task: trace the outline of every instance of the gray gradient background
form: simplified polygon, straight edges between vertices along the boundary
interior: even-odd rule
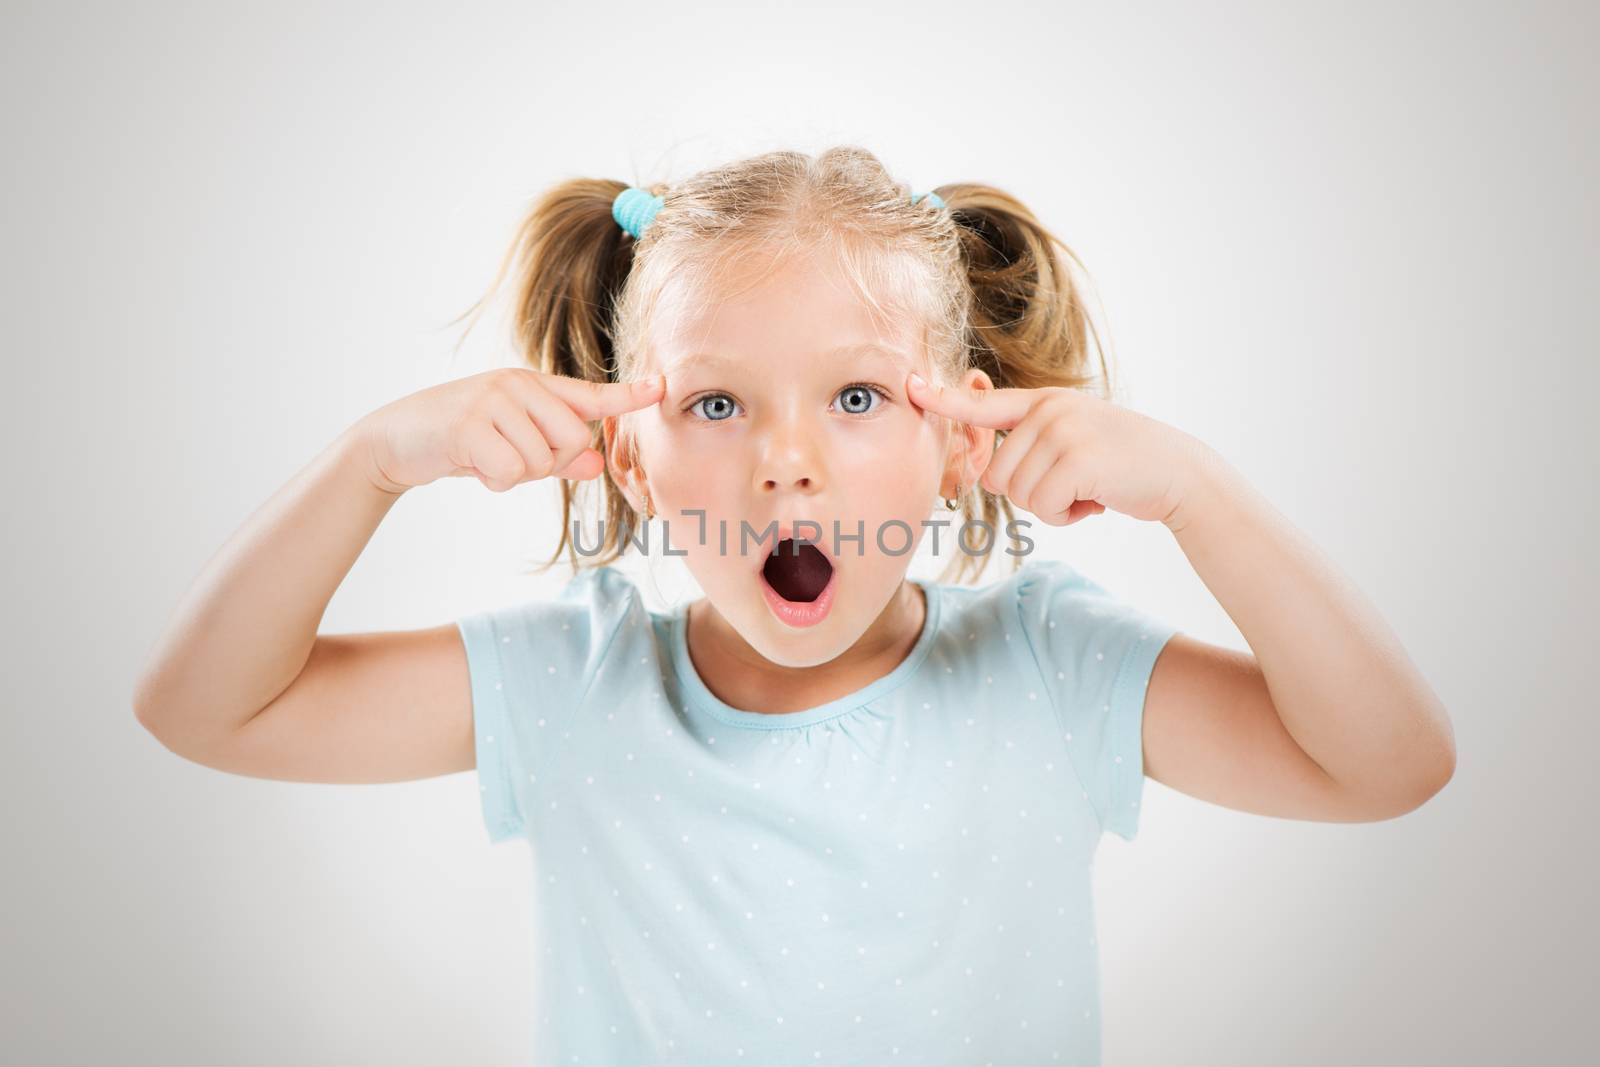
[[[1025,5],[783,5],[379,8],[6,5],[1,33],[6,414],[0,429],[12,482],[5,524],[4,921],[0,926],[0,1060],[29,1064],[523,1063],[530,961],[524,895],[535,875],[523,846],[488,847],[470,774],[373,788],[304,785],[233,777],[177,759],[137,725],[129,701],[137,671],[189,581],[247,515],[352,420],[398,395],[511,360],[500,320],[450,360],[447,321],[481,292],[529,195],[567,175],[668,180],[746,151],[861,142],[916,188],[976,178],[1016,191],[1068,239],[1094,271],[1124,376],[1120,401],[1202,437],[1254,482],[1376,601],[1455,717],[1457,778],[1416,814],[1381,824],[1329,825],[1247,816],[1149,784],[1139,840],[1105,839],[1097,865],[1108,1064],[1570,1063],[1593,1056],[1595,841],[1593,809],[1596,464],[1597,18],[1591,5]],[[560,576],[517,577],[556,537],[548,483],[497,494],[455,478],[409,494],[394,510],[329,607],[326,631],[415,628],[557,588]],[[1108,514],[1041,537],[1043,547],[1202,639],[1245,645],[1164,528]],[[688,596],[681,574],[658,563],[652,597]]]

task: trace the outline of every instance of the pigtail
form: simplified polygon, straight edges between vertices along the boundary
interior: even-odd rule
[[[1088,274],[1078,256],[1015,197],[989,185],[959,184],[944,193],[958,227],[961,251],[974,298],[968,340],[971,360],[1000,387],[1031,388],[1058,386],[1087,390],[1109,400],[1113,387],[1098,332],[1088,311]]]
[[[603,179],[569,179],[542,193],[528,210],[485,295],[454,321],[470,316],[469,332],[492,297],[510,277],[513,288],[513,337],[525,364],[540,372],[599,382],[619,381],[614,348],[616,305],[633,264],[636,240],[618,225],[612,214],[613,201],[627,184]],[[571,532],[573,516],[587,513],[588,494],[598,490],[602,498],[603,532],[596,552],[585,540],[585,565],[600,567],[621,557],[635,523],[635,512],[612,479],[608,464],[595,480],[560,479],[562,514],[560,538],[551,557],[528,573],[541,573],[553,566],[565,551],[575,574],[581,567]],[[591,446],[605,456],[604,437],[598,423],[591,425]]]
[[[1087,310],[1088,273],[1076,254],[1015,197],[988,184],[958,183],[936,190],[950,209],[972,298],[967,320],[966,343],[968,365],[983,370],[998,388],[1069,387],[1109,398],[1112,392],[1110,371],[1095,323]],[[974,486],[971,494],[962,494],[961,511],[967,519],[979,518],[1000,536],[1015,513],[1010,500]],[[953,569],[959,581],[969,569],[981,570],[984,559],[960,552]],[[1022,555],[1011,555],[1013,571],[1020,567]],[[1023,542],[1012,537],[1013,550],[1020,553]]]

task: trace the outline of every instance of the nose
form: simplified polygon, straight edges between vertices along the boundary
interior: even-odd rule
[[[757,488],[763,495],[793,491],[805,496],[815,495],[824,485],[820,429],[794,412],[788,412],[781,415],[774,415],[768,423],[755,473]]]

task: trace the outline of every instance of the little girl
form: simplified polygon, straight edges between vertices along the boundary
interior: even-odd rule
[[[1304,820],[1377,821],[1415,809],[1452,777],[1455,747],[1448,717],[1381,618],[1343,577],[1216,453],[1186,434],[1098,397],[1074,256],[1018,200],[991,186],[961,183],[915,197],[859,147],[808,155],[780,151],[704,172],[659,194],[606,181],[568,180],[534,205],[495,282],[515,263],[518,343],[530,367],[498,369],[420,391],[364,416],[254,516],[202,574],[138,688],[139,719],[175,753],[237,774],[320,782],[390,782],[476,768],[489,838],[530,843],[538,944],[531,1038],[537,1064],[1099,1063],[1100,1005],[1090,866],[1103,831],[1134,839],[1145,777],[1235,809]],[[409,488],[468,474],[496,492],[543,476],[562,478],[562,549],[580,573],[554,602],[528,602],[413,633],[318,634],[324,606],[389,508]],[[1056,526],[1109,510],[1164,524],[1249,642],[1250,654],[1202,643],[1122,601],[1061,561],[1036,559],[1013,504]],[[610,562],[651,539],[684,561],[706,596],[662,614]],[[955,558],[957,583],[907,580],[911,552],[928,536]],[[999,549],[1013,557],[1010,576],[977,588],[960,582]],[[583,486],[602,491],[598,533],[570,524]]]

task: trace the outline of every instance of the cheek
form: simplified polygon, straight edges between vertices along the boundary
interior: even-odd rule
[[[725,486],[732,472],[729,464],[715,461],[720,457],[726,459],[727,443],[719,444],[713,439],[718,435],[675,424],[658,423],[640,436],[641,461],[660,496],[676,508],[712,508],[716,500],[725,499]]]
[[[660,458],[668,460],[690,458],[715,452],[717,446],[715,430],[690,425],[675,415],[671,420],[660,418],[650,427],[646,443]]]
[[[936,437],[917,426],[853,427],[854,433],[843,435],[837,443],[835,469],[842,497],[855,502],[859,514],[883,519],[900,517],[913,523],[926,516],[936,495],[941,475],[941,457]]]

